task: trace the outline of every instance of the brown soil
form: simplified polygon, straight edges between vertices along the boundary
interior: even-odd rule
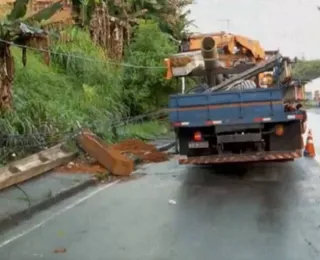
[[[113,145],[112,148],[119,150],[123,153],[133,154],[139,158],[144,162],[160,162],[168,160],[168,158],[167,154],[159,152],[155,146],[150,144],[147,144],[140,140],[136,139],[129,139]]]
[[[148,144],[140,140],[136,139],[128,139],[116,144],[112,145],[112,148],[125,152],[129,151],[129,152],[138,150],[153,151],[157,151],[156,147],[154,145]]]

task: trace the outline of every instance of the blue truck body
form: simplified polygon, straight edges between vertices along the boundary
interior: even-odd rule
[[[181,164],[227,163],[272,160],[291,160],[302,156],[303,142],[302,138],[304,123],[306,119],[306,112],[300,109],[286,110],[284,100],[285,87],[261,88],[238,91],[225,91],[209,93],[197,93],[181,95],[171,95],[169,99],[169,115],[170,121],[174,127],[180,156],[179,160]],[[276,134],[276,129],[280,124],[285,134]],[[195,141],[194,134],[202,136]]]
[[[283,88],[271,88],[269,89],[254,89],[242,91],[230,91],[211,93],[192,94],[180,95],[171,95],[169,101],[169,114],[170,122],[177,126],[194,127],[198,127],[212,124],[213,125],[217,124],[221,125],[248,124],[255,122],[282,122],[296,120],[300,120],[303,114],[301,111],[291,112],[285,112],[283,101]]]

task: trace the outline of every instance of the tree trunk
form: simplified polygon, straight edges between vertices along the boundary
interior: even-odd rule
[[[8,44],[1,44],[0,47],[0,112],[4,112],[12,108],[12,89],[11,91],[14,74],[14,62],[13,58],[11,54],[10,48]]]

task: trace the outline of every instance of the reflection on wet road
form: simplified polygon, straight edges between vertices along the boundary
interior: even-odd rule
[[[319,258],[320,200],[319,173],[318,163],[304,159],[295,162],[281,163],[259,163],[252,165],[245,165],[219,168],[202,166],[175,167],[173,163],[170,169],[175,182],[179,187],[172,197],[177,201],[175,218],[177,222],[172,227],[180,238],[176,243],[178,255],[191,259],[199,254],[209,259],[210,254],[218,259],[298,259]],[[162,186],[167,182],[164,168],[162,173]],[[161,173],[152,167],[146,171],[151,171],[161,177]],[[184,236],[191,236],[189,239]],[[187,250],[187,254],[182,253]]]

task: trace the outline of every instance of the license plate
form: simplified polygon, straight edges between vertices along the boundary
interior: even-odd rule
[[[196,148],[207,148],[209,147],[209,143],[208,141],[204,141],[202,142],[189,142],[189,148],[195,149]]]

